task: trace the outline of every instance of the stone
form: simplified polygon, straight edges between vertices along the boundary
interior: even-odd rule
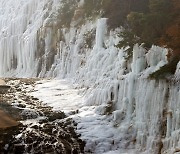
[[[24,152],[25,150],[25,145],[21,144],[15,144],[14,147],[15,151],[14,149],[15,153],[19,154]]]
[[[7,93],[10,88],[10,86],[6,85],[6,82],[4,80],[0,79],[0,94],[4,94]]]
[[[17,106],[21,108],[26,108],[26,105],[24,104],[18,104]]]
[[[4,80],[0,79],[0,85],[6,85],[6,82]]]
[[[48,117],[49,121],[53,121],[57,119],[61,119],[65,118],[65,114],[62,112],[53,112],[49,113]]]
[[[20,123],[16,121],[6,113],[4,111],[0,110],[0,118],[1,116],[0,121],[0,129],[5,129],[11,127],[18,126]]]

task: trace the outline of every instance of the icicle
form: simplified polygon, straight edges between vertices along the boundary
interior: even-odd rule
[[[180,62],[178,62],[175,73],[175,79],[178,80],[180,79]]]
[[[140,47],[136,44],[134,47],[133,52],[133,61],[131,65],[132,69],[132,72],[136,74],[140,73],[142,71],[146,68],[146,64],[145,55],[146,50],[144,48]]]
[[[167,128],[166,137],[170,137],[171,135],[172,119],[172,111],[169,111],[167,114]]]

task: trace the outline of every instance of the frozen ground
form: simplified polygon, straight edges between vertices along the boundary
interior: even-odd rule
[[[35,88],[35,92],[32,93],[33,96],[37,97],[41,100],[47,105],[53,107],[54,110],[59,110],[63,111],[77,122],[78,121],[77,132],[81,134],[81,138],[86,141],[86,145],[85,150],[86,153],[107,154],[124,154],[129,153],[127,154],[135,153],[133,149],[122,150],[121,148],[125,144],[129,144],[125,141],[121,140],[121,134],[122,129],[120,130],[117,126],[112,123],[112,117],[110,116],[96,114],[96,110],[99,109],[95,106],[89,106],[85,105],[85,97],[81,94],[79,94],[79,91],[73,88],[67,81],[63,80],[45,80],[39,82]]]

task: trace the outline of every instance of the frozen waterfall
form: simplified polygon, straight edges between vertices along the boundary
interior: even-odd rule
[[[113,31],[108,32],[106,23],[107,19],[103,18],[95,21],[88,21],[78,28],[72,25],[68,28],[63,27],[59,27],[57,20],[58,10],[61,5],[61,0],[0,0],[0,77],[47,77],[71,79],[78,89],[82,89],[85,99],[85,105],[89,107],[95,107],[95,112],[99,115],[104,115],[111,118],[111,124],[117,128],[118,133],[117,140],[112,143],[118,144],[113,148],[135,149],[147,153],[172,153],[180,149],[180,86],[179,82],[180,74],[180,64],[178,64],[174,80],[160,79],[150,79],[149,75],[155,72],[168,63],[167,55],[169,51],[164,48],[153,46],[148,51],[141,46],[135,45],[133,51],[133,55],[131,59],[127,59],[126,49],[119,49],[116,46],[121,39],[118,35],[121,30],[120,28]],[[97,144],[101,142],[100,139]]]
[[[33,77],[37,76],[37,70],[39,59],[37,51],[37,35],[38,31],[42,26],[44,22],[52,11],[55,11],[58,1],[51,1],[43,0],[39,1],[35,0],[30,0],[26,1],[22,0],[0,0],[0,76],[10,76],[29,77]]]

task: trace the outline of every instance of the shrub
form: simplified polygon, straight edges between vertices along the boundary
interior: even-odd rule
[[[130,47],[125,51],[127,54],[127,58],[128,60],[131,56],[132,58],[133,52],[133,48],[135,44],[140,43],[140,38],[137,37],[132,31],[128,30],[125,29],[124,31],[119,34],[119,38],[120,37],[124,38],[116,45],[116,47],[121,48],[125,48]]]

